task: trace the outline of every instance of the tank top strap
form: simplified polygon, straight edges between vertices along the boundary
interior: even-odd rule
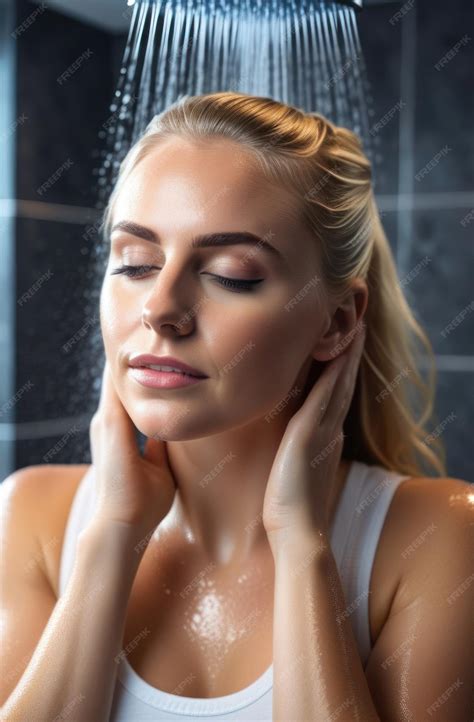
[[[96,498],[94,480],[93,465],[91,464],[79,483],[72,502],[66,526],[61,554],[59,578],[59,597],[63,594],[73,569],[78,535],[87,525],[92,517],[95,506],[95,500]]]
[[[369,465],[355,460],[352,465],[336,515],[334,527],[334,541],[331,545],[343,583],[347,606],[346,612],[350,614],[351,623],[363,663],[367,661],[371,648],[369,608],[370,580],[376,552],[385,519],[391,502],[400,483],[409,477],[377,465]]]

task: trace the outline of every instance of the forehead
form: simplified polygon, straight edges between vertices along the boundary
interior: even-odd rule
[[[239,230],[250,230],[261,235],[272,231],[283,240],[301,228],[297,200],[288,190],[267,180],[251,153],[240,144],[227,139],[213,138],[198,141],[171,136],[162,141],[140,161],[125,181],[117,197],[114,216],[136,220],[144,225],[158,226],[164,232],[173,230],[194,233],[199,230],[232,230],[234,225]]]

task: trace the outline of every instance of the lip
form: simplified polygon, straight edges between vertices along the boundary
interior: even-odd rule
[[[208,378],[205,374],[199,370],[174,357],[168,356],[156,356],[152,354],[140,354],[132,356],[129,360],[129,366],[134,369],[148,365],[164,365],[171,366],[188,375],[184,377],[179,374],[151,369],[141,369],[141,371],[145,371],[151,374],[163,376],[172,376],[184,379],[188,377],[197,379]]]
[[[130,366],[128,370],[130,375],[139,383],[143,386],[152,388],[173,389],[197,384],[208,377],[199,377],[173,372],[167,372],[146,368],[134,367]]]

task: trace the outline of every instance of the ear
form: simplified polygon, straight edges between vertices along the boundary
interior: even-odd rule
[[[340,355],[351,341],[353,337],[352,333],[356,327],[362,320],[368,304],[368,288],[366,282],[360,278],[351,280],[351,287],[343,299],[330,309],[327,329],[319,339],[312,353],[314,359],[321,362],[331,360]]]

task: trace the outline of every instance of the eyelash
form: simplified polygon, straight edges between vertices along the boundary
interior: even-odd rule
[[[254,286],[261,282],[263,279],[244,280],[242,279],[231,279],[214,274],[208,274],[215,278],[220,285],[233,291],[246,292],[252,291]],[[123,265],[111,271],[111,275],[118,274],[123,274],[130,278],[139,278],[147,271],[158,267],[147,265],[140,265],[136,266],[130,265]]]

